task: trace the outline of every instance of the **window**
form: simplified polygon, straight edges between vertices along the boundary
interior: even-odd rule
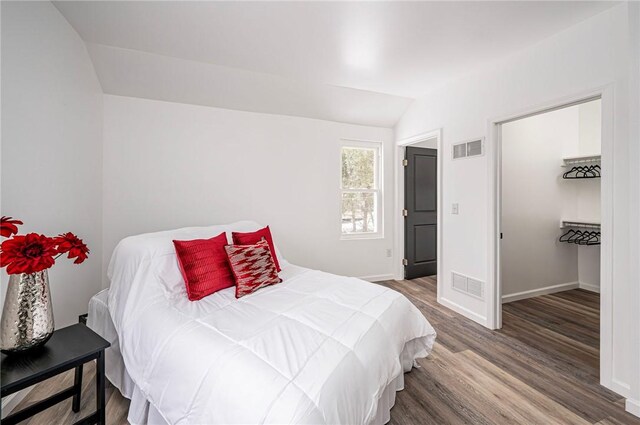
[[[382,209],[381,176],[381,143],[345,141],[341,149],[341,232],[343,238],[356,238],[377,237],[381,235],[381,213]]]

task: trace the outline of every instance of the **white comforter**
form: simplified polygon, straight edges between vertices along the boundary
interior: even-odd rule
[[[115,249],[108,271],[111,282],[109,307],[119,338],[125,365],[134,382],[169,424],[249,424],[272,423],[319,424],[369,424],[375,414],[383,390],[402,373],[401,356],[424,357],[430,353],[435,337],[434,330],[416,307],[398,292],[354,278],[343,277],[293,266],[281,258],[283,282],[237,300],[231,287],[194,303],[187,299],[171,240],[213,237],[223,231],[250,231],[261,227],[252,222],[240,222],[232,225],[181,229],[126,238]]]

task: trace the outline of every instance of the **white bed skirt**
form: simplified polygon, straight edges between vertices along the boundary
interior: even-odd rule
[[[91,298],[89,305],[87,326],[111,343],[111,347],[106,350],[105,365],[106,378],[120,391],[123,396],[131,400],[128,416],[128,421],[133,425],[168,425],[168,423],[159,412],[145,397],[130,377],[126,369],[120,351],[118,337],[108,309],[108,288]],[[379,399],[377,411],[375,418],[369,425],[382,425],[390,422],[390,410],[395,405],[396,392],[404,389],[404,374],[400,373],[386,388]],[[400,359],[404,372],[409,372],[414,365],[414,359],[417,353],[424,349],[421,345],[415,344],[415,341],[411,341],[405,345]]]

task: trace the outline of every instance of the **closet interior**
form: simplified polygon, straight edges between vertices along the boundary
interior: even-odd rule
[[[546,350],[558,350],[558,356],[598,372],[599,333],[600,251],[602,240],[607,237],[601,233],[601,179],[608,171],[601,166],[601,103],[599,99],[506,123],[501,126],[501,230],[500,255],[502,294],[503,330],[520,333],[527,339],[540,338],[540,348]],[[543,336],[526,334],[527,323],[543,324],[549,331]],[[571,356],[581,358],[581,363]]]
[[[501,253],[503,298],[508,302],[562,290],[579,288],[595,292],[600,292],[600,207],[601,197],[600,184],[602,173],[606,173],[601,164],[600,148],[601,120],[600,99],[503,124],[502,129],[502,207],[501,230],[503,234]]]

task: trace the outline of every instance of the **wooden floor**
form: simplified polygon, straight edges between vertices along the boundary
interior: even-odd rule
[[[640,424],[640,420],[624,411],[624,399],[599,385],[599,295],[581,290],[574,290],[505,304],[503,308],[503,330],[491,331],[436,303],[435,279],[423,278],[410,281],[389,281],[384,284],[405,294],[426,316],[439,334],[432,356],[418,362],[422,367],[405,375],[405,390],[399,393],[391,415],[391,424],[597,424],[602,425],[625,424]]]
[[[506,304],[503,309],[503,330],[491,331],[436,303],[435,280],[429,277],[410,281],[389,281],[382,284],[402,292],[422,311],[438,332],[437,342],[431,356],[419,361],[420,367],[405,375],[405,390],[398,393],[395,406],[391,412],[391,424],[427,425],[432,424],[557,424],[640,425],[640,420],[625,412],[622,398],[598,384],[599,296],[582,290],[574,290]],[[85,368],[84,384],[85,389],[80,414],[72,414],[69,400],[34,417],[23,424],[68,424],[93,411],[95,404],[94,377],[95,369],[92,365]],[[107,390],[107,423],[115,425],[125,424],[129,403],[110,385]],[[38,385],[17,408],[21,408],[73,383],[73,373],[68,373]]]

